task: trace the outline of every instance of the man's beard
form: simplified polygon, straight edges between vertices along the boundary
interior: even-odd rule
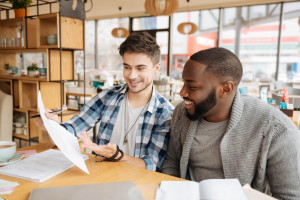
[[[188,113],[187,108],[186,111],[186,116],[192,121],[198,120],[199,119],[212,108],[216,105],[216,88],[214,88],[210,93],[207,98],[200,103],[199,104],[195,104],[195,111],[192,115]]]

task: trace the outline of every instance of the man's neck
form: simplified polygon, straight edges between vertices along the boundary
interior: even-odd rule
[[[137,108],[143,106],[148,103],[152,95],[152,90],[153,86],[152,84],[150,85],[142,91],[137,93],[134,93],[129,90],[128,91],[128,100],[131,108]]]

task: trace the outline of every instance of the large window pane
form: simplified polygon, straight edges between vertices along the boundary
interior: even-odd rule
[[[171,46],[172,52],[172,65],[170,65],[170,76],[175,79],[181,79],[182,72],[184,65],[190,56],[196,52],[205,49],[215,47],[217,44],[217,32],[219,13],[217,8],[213,10],[209,10],[188,12],[184,12],[176,13],[173,15],[172,37],[172,42]],[[191,35],[187,35],[179,33],[177,29],[178,25],[184,22],[194,22],[198,27],[198,31]]]
[[[128,28],[129,22],[129,18],[123,18],[121,19],[116,19],[98,20],[98,28],[97,32],[98,36],[98,41],[97,45],[99,64],[96,68],[101,70],[102,71],[121,71],[122,69],[122,59],[118,52],[118,48],[120,45],[125,39],[126,38],[116,38],[111,35],[111,31],[115,28],[121,27],[129,29]]]
[[[96,46],[95,37],[95,22],[94,20],[92,21],[86,21],[85,26],[85,61],[86,69],[94,69],[96,65],[95,60],[95,50]]]
[[[236,29],[236,18],[237,8],[225,8],[227,9],[223,9],[222,24],[220,36],[220,46],[228,49],[234,52],[235,47]]]
[[[161,53],[161,61],[160,59],[161,66],[160,70],[162,74],[166,75],[167,74],[168,60],[168,33],[167,31],[163,31],[161,32],[157,32],[156,34],[156,38],[157,42],[160,47]]]
[[[268,6],[264,5],[259,6],[250,6],[250,16],[253,16],[247,19],[243,19],[240,34],[240,54],[239,56],[244,68],[244,75],[243,80],[251,81],[266,82],[270,82],[275,80],[275,76],[277,55],[277,49],[279,29],[279,14],[275,17],[266,13],[267,7]],[[278,10],[281,7],[277,7]]]
[[[292,3],[284,3],[284,17],[282,30],[281,37],[282,35],[281,44],[280,61],[278,77],[278,81],[287,81],[300,82],[300,45],[299,47],[300,41],[300,27],[299,23],[300,11],[300,2],[296,2]]]
[[[150,17],[134,18],[132,24],[133,22],[132,29],[133,27],[133,31],[147,30],[160,29],[167,29],[169,26],[169,17],[167,16],[159,16],[155,17]]]

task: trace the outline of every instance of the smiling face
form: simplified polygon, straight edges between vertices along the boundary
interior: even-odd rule
[[[218,89],[218,81],[216,77],[205,71],[206,66],[202,64],[192,60],[188,60],[184,67],[182,78],[184,82],[184,86],[180,92],[180,94],[183,98],[185,103],[186,113],[187,117],[191,120],[196,120],[203,116],[204,117],[212,113],[214,108],[217,103],[217,98],[216,94]]]
[[[123,75],[126,82],[129,88],[129,92],[134,93],[139,93],[144,91],[145,90],[152,90],[153,79],[154,75],[158,70],[159,72],[160,65],[159,63],[154,66],[154,65],[151,60],[146,54],[140,53],[130,53],[126,52],[123,56]]]

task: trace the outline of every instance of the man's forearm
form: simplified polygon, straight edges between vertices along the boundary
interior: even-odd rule
[[[134,166],[142,168],[146,168],[146,165],[143,159],[130,156],[126,154],[125,153],[123,157],[120,161]]]

